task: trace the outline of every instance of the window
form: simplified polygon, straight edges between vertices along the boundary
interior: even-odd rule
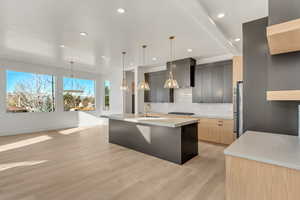
[[[104,81],[104,88],[105,92],[104,99],[104,110],[109,110],[110,106],[110,95],[109,97],[110,93],[110,81],[106,81],[108,80]]]
[[[55,109],[55,102],[54,93],[55,85],[54,77],[50,75],[46,75],[30,73],[22,72],[10,71],[6,71],[7,83],[7,89],[6,87],[7,95],[6,94],[7,102],[7,112],[13,113],[30,112],[53,112]]]
[[[72,78],[66,78],[66,76],[63,80],[63,84],[64,92],[63,96],[64,102],[64,110],[67,111],[94,111],[95,109],[95,81],[93,80],[88,80]]]

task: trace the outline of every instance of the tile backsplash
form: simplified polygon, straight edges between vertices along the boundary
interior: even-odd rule
[[[152,113],[153,112],[163,113],[174,112],[189,112],[194,113],[198,115],[211,115],[228,116],[232,116],[233,114],[233,104],[220,104],[196,103],[192,103],[192,88],[188,88],[186,89],[175,89],[174,94],[175,102],[173,103],[152,103],[150,104]]]

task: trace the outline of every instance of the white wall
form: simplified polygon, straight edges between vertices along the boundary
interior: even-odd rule
[[[125,94],[124,100],[123,105],[124,103],[124,109],[125,113],[132,113],[132,96],[134,91],[133,90],[132,85],[134,81],[134,72],[132,71],[126,71],[126,78],[129,89]]]
[[[101,110],[103,115],[108,114],[118,114],[123,113],[123,94],[121,90],[120,89],[122,77],[122,69],[114,69],[116,70],[111,70],[108,72],[102,75],[102,82],[100,92],[102,105]],[[106,80],[110,81],[111,85],[110,96],[110,108],[108,111],[102,110],[103,109],[104,91],[104,81]]]
[[[86,79],[96,80],[96,111],[86,112],[63,112],[63,85],[62,80],[63,76],[69,76],[70,72],[69,70],[48,66],[44,66],[4,60],[0,60],[0,135],[10,135],[24,133],[36,132],[40,131],[58,129],[81,126],[89,126],[103,123],[103,119],[99,119],[103,106],[104,85],[102,75],[77,71],[75,73],[75,77]],[[56,107],[56,111],[51,113],[6,113],[6,90],[5,71],[10,70],[54,75],[56,78],[57,89],[55,93]],[[119,112],[122,108],[122,104],[120,100],[119,94],[117,94],[116,89],[120,81],[118,73],[116,73],[109,76],[108,80],[112,81],[112,111]]]

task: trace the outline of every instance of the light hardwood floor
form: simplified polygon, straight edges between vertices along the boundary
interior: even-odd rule
[[[223,153],[224,147],[212,144],[199,143],[200,155],[181,166],[150,156],[112,144],[108,144],[107,133],[107,126],[97,127],[81,128],[15,136],[0,137],[0,200],[169,200],[224,200],[225,159]]]

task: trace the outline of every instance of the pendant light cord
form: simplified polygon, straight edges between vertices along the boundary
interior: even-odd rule
[[[71,70],[71,80],[72,78],[71,83],[71,88],[73,91],[74,87],[74,71],[73,67],[74,61],[70,61],[71,68],[70,72]]]
[[[125,80],[125,56],[126,52],[122,52],[122,56],[123,70],[123,80]]]
[[[73,67],[74,61],[70,61],[70,68],[71,74],[71,78],[75,78],[74,77]]]
[[[142,46],[143,50],[143,65],[147,64],[146,63],[145,59],[146,60],[145,58],[146,56],[146,51],[147,45],[144,45]]]
[[[172,77],[173,79],[173,73],[172,75],[173,71],[173,57],[174,57],[173,53],[175,53],[175,51],[173,47],[174,47],[173,41],[175,38],[175,36],[172,36],[168,39],[170,39],[170,74]]]

